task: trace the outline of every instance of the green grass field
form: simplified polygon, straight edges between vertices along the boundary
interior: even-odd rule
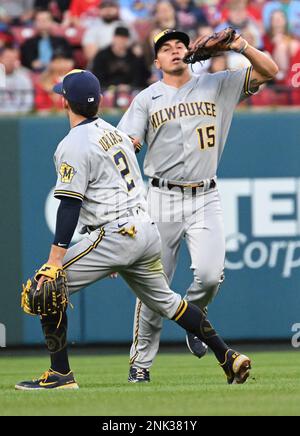
[[[245,385],[227,386],[222,370],[217,366],[213,356],[209,355],[200,361],[187,353],[179,354],[159,354],[151,373],[152,380],[150,384],[134,385],[127,383],[128,356],[124,355],[103,356],[91,355],[77,355],[71,356],[72,367],[80,387],[79,391],[60,391],[24,392],[14,391],[15,382],[39,376],[48,366],[48,359],[44,357],[0,357],[0,415],[89,415],[108,416],[169,415],[173,416],[190,415],[300,415],[300,369],[298,352],[256,352],[250,353],[253,363],[253,369],[251,377]]]

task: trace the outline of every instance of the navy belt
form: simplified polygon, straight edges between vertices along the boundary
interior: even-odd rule
[[[174,188],[178,188],[180,189],[182,193],[186,192],[185,190],[189,188],[190,188],[192,192],[192,196],[197,194],[197,189],[200,188],[204,188],[205,184],[204,181],[198,183],[188,184],[184,184],[182,185],[170,183],[169,182],[165,183],[163,180],[161,184],[160,183],[160,179],[156,178],[153,178],[151,182],[152,186],[155,187],[166,187],[170,190]],[[210,181],[209,188],[207,189],[212,189],[216,187],[216,182],[213,178]]]
[[[121,219],[125,219],[131,216],[135,216],[139,214],[139,212],[143,210],[140,206],[138,206],[128,209],[121,215],[116,216],[114,220],[112,221],[115,221]],[[103,223],[103,224],[95,226],[86,226],[87,231],[89,234],[98,229],[103,227],[108,223]]]

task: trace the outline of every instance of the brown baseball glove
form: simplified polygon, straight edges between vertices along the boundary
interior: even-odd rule
[[[233,28],[229,27],[217,33],[210,35],[203,36],[197,39],[189,48],[188,52],[184,57],[183,61],[188,64],[192,64],[197,62],[206,60],[210,58],[221,54],[222,52],[231,50],[230,44],[237,38],[236,32]]]

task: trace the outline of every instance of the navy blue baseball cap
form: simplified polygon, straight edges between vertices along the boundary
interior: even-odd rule
[[[157,57],[157,54],[162,45],[169,40],[177,39],[181,41],[188,49],[189,43],[190,45],[190,40],[189,36],[185,33],[174,29],[166,29],[155,36],[153,41],[155,54]]]
[[[83,103],[81,104],[90,103],[99,103],[101,95],[101,89],[99,81],[97,77],[89,71],[86,70],[74,69],[67,74],[64,78],[62,82],[57,84],[53,87],[53,91],[58,94],[62,95],[65,99],[75,103]]]

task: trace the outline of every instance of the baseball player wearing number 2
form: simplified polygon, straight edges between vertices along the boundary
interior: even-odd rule
[[[121,275],[141,301],[159,315],[172,320],[207,344],[214,352],[227,377],[228,383],[244,383],[249,376],[250,359],[230,349],[216,332],[201,310],[170,289],[161,264],[161,244],[158,229],[147,213],[143,190],[143,183],[132,142],[128,136],[96,116],[101,94],[98,79],[90,72],[75,69],[65,77],[62,83],[55,86],[54,90],[63,96],[63,102],[69,118],[71,130],[58,146],[55,155],[57,182],[54,196],[61,200],[57,215],[55,238],[47,262],[24,288],[22,295],[22,307],[28,312],[40,315],[42,328],[51,360],[51,367],[39,379],[20,382],[15,386],[17,390],[76,389],[78,385],[70,368],[67,350],[67,315],[65,309],[67,298],[65,279],[61,282],[66,296],[59,311],[57,304],[61,296],[56,273],[66,278],[69,292],[73,293],[109,275],[115,271]],[[78,220],[85,237],[78,243],[68,248]],[[51,292],[43,294],[39,305],[36,301],[46,279]],[[49,312],[45,299],[49,298],[53,304]],[[32,282],[36,283],[32,293]],[[57,299],[52,297],[56,293]]]
[[[225,255],[225,246],[222,211],[217,186],[216,175],[218,166],[228,134],[234,110],[239,100],[257,91],[260,85],[274,78],[278,70],[276,64],[261,52],[252,47],[239,35],[235,36],[229,48],[243,54],[251,61],[252,67],[235,71],[224,71],[213,74],[203,73],[197,77],[192,75],[183,59],[186,55],[190,41],[186,34],[175,30],[167,30],[154,37],[155,66],[162,71],[162,80],[155,83],[137,95],[119,123],[118,128],[134,138],[135,142],[146,143],[148,147],[144,164],[144,171],[150,180],[148,194],[148,209],[153,220],[157,223],[162,241],[162,260],[165,272],[171,284],[175,269],[181,240],[185,237],[191,258],[191,267],[194,277],[193,282],[185,295],[187,299],[205,312],[208,305],[215,297],[222,281]],[[130,354],[130,363],[129,382],[145,382],[150,381],[149,369],[158,351],[162,322],[162,318],[137,299],[134,323],[134,338]],[[197,336],[187,332],[186,339],[188,347],[193,354],[200,358],[206,353],[207,347]],[[192,47],[198,47],[196,42]]]

